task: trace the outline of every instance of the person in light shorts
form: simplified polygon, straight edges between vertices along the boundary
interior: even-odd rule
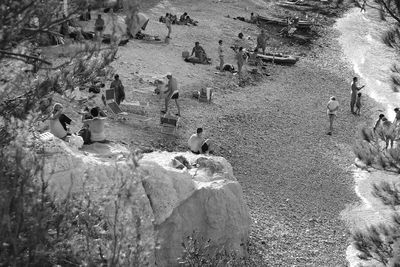
[[[333,128],[333,123],[337,115],[337,112],[339,108],[339,103],[336,99],[335,96],[332,96],[329,101],[327,105],[327,114],[329,118],[329,130],[327,134],[330,135],[332,134]]]

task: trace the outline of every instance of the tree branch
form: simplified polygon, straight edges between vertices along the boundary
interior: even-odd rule
[[[52,65],[52,63],[48,61],[41,59],[40,58],[35,56],[31,56],[23,54],[14,53],[2,50],[0,50],[0,54],[2,54],[17,57],[22,57],[28,59],[32,59],[38,61],[39,61],[48,65]]]

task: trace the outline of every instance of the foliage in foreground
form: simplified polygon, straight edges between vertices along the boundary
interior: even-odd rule
[[[228,250],[223,247],[217,249],[212,243],[211,239],[206,240],[194,231],[194,232],[183,240],[182,245],[184,253],[178,260],[178,261],[181,266],[199,267],[216,267],[229,266],[233,267],[262,266],[263,264],[262,258],[256,251],[249,241],[245,245],[243,242],[240,246],[244,247],[243,251],[247,254],[243,256],[238,256],[237,253]]]
[[[379,263],[384,266],[400,266],[400,214],[399,210],[400,202],[400,188],[396,183],[381,182],[374,185],[372,194],[384,204],[390,212],[390,218],[379,224],[370,226],[363,230],[357,230],[353,232],[353,238],[356,249],[360,252],[359,258],[365,260],[372,260]],[[394,173],[400,173],[400,146],[389,149],[385,149],[381,148],[379,142],[369,130],[363,128],[362,135],[362,139],[358,144],[355,150],[357,157],[367,165],[377,169]]]
[[[82,194],[71,194],[61,201],[49,193],[47,183],[44,178],[43,167],[45,154],[42,145],[37,140],[35,125],[38,120],[46,116],[54,95],[70,95],[71,91],[88,88],[97,77],[107,78],[112,70],[108,65],[114,60],[117,48],[113,46],[106,47],[91,43],[81,44],[77,50],[61,59],[60,65],[54,66],[51,61],[37,54],[38,43],[44,34],[58,36],[58,27],[66,19],[59,16],[62,8],[59,0],[40,1],[32,0],[5,0],[0,5],[0,175],[0,266],[139,266],[149,265],[146,253],[138,253],[143,247],[140,235],[134,230],[139,228],[142,222],[140,216],[121,211],[123,201],[130,197],[129,190],[135,187],[134,179],[126,179],[117,172],[115,182],[108,188],[108,192],[94,201],[90,194],[85,193],[88,188],[82,188]],[[71,0],[69,16],[75,16],[79,10],[84,10],[84,1]],[[134,176],[137,155],[132,155],[129,165]],[[113,211],[112,216],[104,211],[105,206]],[[69,97],[70,102],[74,104],[74,99]]]

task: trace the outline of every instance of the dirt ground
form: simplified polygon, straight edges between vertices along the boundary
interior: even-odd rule
[[[237,41],[237,33],[242,32],[254,41],[260,29],[256,25],[232,19],[237,16],[249,17],[250,12],[266,14],[279,10],[280,14],[287,14],[284,10],[261,0],[202,0],[147,1],[144,10],[151,20],[145,32],[165,38],[167,31],[165,25],[158,22],[158,18],[167,12],[179,15],[186,11],[193,18],[199,21],[199,27],[173,25],[172,38],[169,44],[135,40],[120,48],[114,66],[124,84],[128,101],[141,100],[150,102],[149,116],[153,119],[146,125],[132,119],[123,122],[110,120],[106,127],[108,139],[122,142],[147,150],[157,149],[180,151],[187,151],[187,140],[197,127],[204,127],[206,137],[212,138],[217,144],[216,154],[225,157],[233,166],[235,175],[242,186],[252,218],[251,240],[258,254],[262,255],[265,266],[346,266],[345,251],[350,239],[346,227],[340,217],[340,212],[356,200],[350,166],[354,159],[352,148],[360,126],[369,113],[358,117],[351,115],[348,106],[350,85],[352,73],[342,58],[341,50],[335,38],[337,33],[331,28],[317,30],[323,36],[306,47],[278,37],[275,28],[265,28],[271,37],[268,50],[293,54],[301,57],[295,66],[267,65],[266,70],[269,75],[244,87],[238,87],[238,77],[229,73],[216,74],[218,39],[224,40],[228,63],[234,63],[234,53],[229,47]],[[164,76],[169,71],[179,82],[182,124],[176,137],[161,134],[159,122],[160,113],[164,101],[152,93],[155,87],[148,83]],[[195,41],[199,41],[213,61],[211,65],[195,65],[184,62],[181,53],[185,50],[191,51]],[[331,95],[337,96],[341,106],[333,136],[326,135],[328,124],[326,105]],[[192,92],[207,87],[214,88],[213,102],[209,104],[201,103],[191,97]],[[175,113],[176,107],[171,103],[170,108]],[[255,67],[245,66],[246,71]],[[254,45],[250,39],[248,46]]]

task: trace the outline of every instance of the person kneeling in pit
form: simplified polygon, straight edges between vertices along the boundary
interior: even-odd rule
[[[189,139],[188,142],[189,150],[190,148],[191,152],[195,154],[199,154],[212,153],[211,148],[211,143],[209,139],[206,139],[206,141],[203,137],[203,129],[201,128],[197,128],[197,133],[192,135]]]

